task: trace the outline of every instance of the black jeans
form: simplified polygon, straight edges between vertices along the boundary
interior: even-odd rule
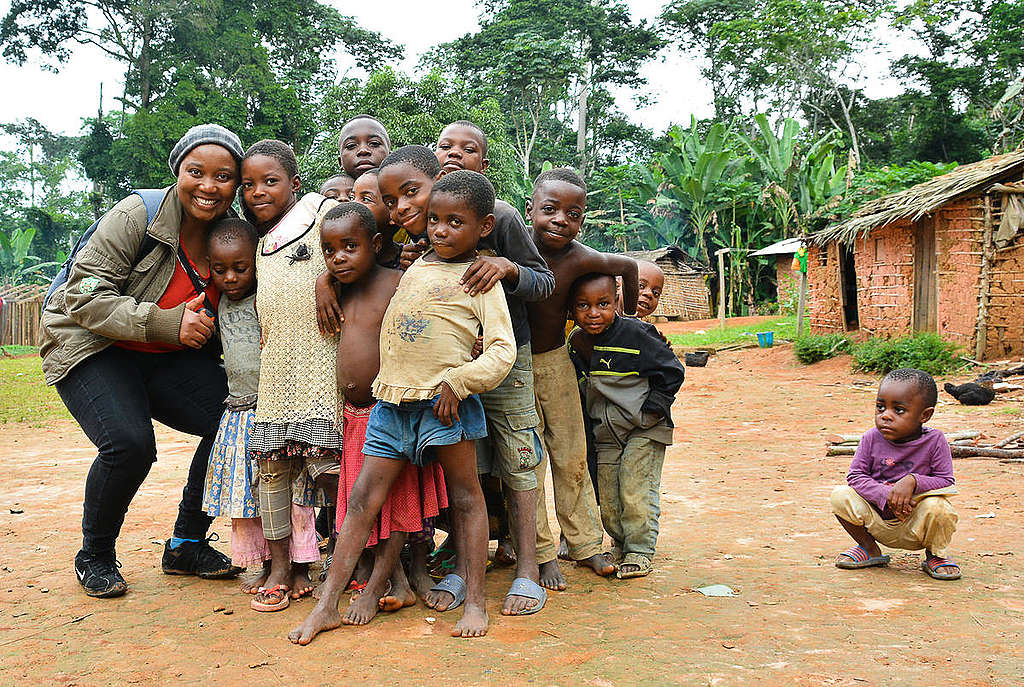
[[[202,539],[213,519],[201,509],[208,460],[227,394],[226,376],[222,366],[206,352],[189,349],[168,353],[140,353],[111,346],[78,364],[55,386],[60,397],[99,452],[89,472],[86,483],[82,525],[84,550],[90,553],[112,552],[130,503],[156,460],[156,447],[153,420],[202,439],[193,457],[174,529],[174,537]]]

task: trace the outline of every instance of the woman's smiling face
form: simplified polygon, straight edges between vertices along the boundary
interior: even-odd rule
[[[180,164],[177,179],[177,193],[185,215],[199,222],[209,223],[225,215],[230,207],[239,183],[238,163],[227,149],[217,144],[205,144],[196,147],[186,155]]]

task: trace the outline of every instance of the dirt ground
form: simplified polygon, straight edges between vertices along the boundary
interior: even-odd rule
[[[0,453],[7,471],[0,508],[0,684],[100,684],[123,683],[288,684],[434,684],[737,685],[1020,684],[1024,673],[1024,598],[1021,594],[1022,467],[989,460],[957,460],[959,528],[953,547],[965,578],[953,583],[930,580],[919,568],[920,554],[896,553],[889,568],[849,572],[833,568],[833,555],[850,545],[826,507],[830,488],[843,480],[850,457],[824,457],[823,435],[864,431],[871,426],[875,377],[850,373],[849,357],[799,367],[787,347],[723,353],[702,369],[690,368],[674,409],[677,430],[665,464],[657,570],[648,578],[630,581],[603,580],[570,567],[568,592],[553,593],[542,614],[506,619],[498,611],[512,573],[505,569],[487,573],[491,633],[478,641],[447,636],[457,617],[420,606],[377,619],[365,628],[343,628],[319,637],[308,647],[292,646],[284,636],[313,606],[307,599],[278,614],[256,615],[234,583],[165,576],[159,571],[160,541],[168,536],[193,441],[166,429],[158,431],[160,458],[129,513],[118,551],[131,592],[120,600],[90,600],[79,591],[70,565],[78,544],[83,480],[95,451],[75,424],[66,421],[43,429],[7,424],[0,432]],[[1021,428],[1021,403],[1001,401],[980,409],[942,403],[931,425],[947,431],[973,428],[1000,439]],[[730,585],[738,594],[731,598],[706,598],[693,589],[711,583]],[[214,526],[226,543],[230,525],[225,519]]]

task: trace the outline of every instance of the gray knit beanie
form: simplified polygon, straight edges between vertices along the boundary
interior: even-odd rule
[[[200,145],[209,144],[219,145],[227,149],[237,162],[241,162],[244,152],[241,142],[238,136],[226,128],[216,124],[202,124],[191,127],[186,133],[173,147],[169,156],[169,166],[173,174],[177,176],[180,163],[188,153]]]

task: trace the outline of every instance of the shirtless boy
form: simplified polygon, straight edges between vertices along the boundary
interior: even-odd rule
[[[538,466],[537,549],[541,584],[550,589],[563,590],[566,584],[556,558],[556,544],[548,524],[543,487],[546,462],[550,461],[556,516],[568,546],[569,557],[602,577],[616,571],[609,557],[602,553],[603,535],[592,482],[586,478],[587,460],[583,413],[580,404],[566,401],[577,396],[576,377],[565,340],[565,326],[571,285],[579,277],[590,272],[622,277],[625,309],[635,313],[638,296],[637,262],[627,257],[598,252],[574,240],[584,223],[586,207],[586,184],[575,171],[567,168],[557,168],[538,175],[526,210],[532,224],[534,241],[555,277],[555,288],[551,296],[542,301],[528,304],[533,360],[536,401],[545,443],[547,459]]]

